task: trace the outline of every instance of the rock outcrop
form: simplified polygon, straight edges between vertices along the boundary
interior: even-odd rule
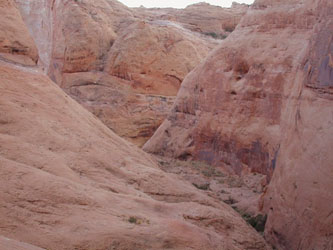
[[[172,112],[150,140],[143,146],[146,151],[182,159],[195,159],[204,161],[240,174],[250,171],[264,173],[269,179],[273,176],[264,199],[264,210],[269,214],[265,235],[278,249],[331,249],[333,244],[332,207],[333,174],[332,169],[332,112],[333,108],[332,95],[332,10],[332,2],[327,0],[309,1],[263,1],[256,1],[233,33],[200,65],[185,78],[173,107]]]
[[[180,24],[186,29],[219,39],[223,39],[232,32],[245,14],[248,9],[248,5],[234,3],[231,8],[225,8],[208,4],[208,3],[203,2],[191,5],[190,5],[183,9],[163,8],[136,8],[137,14],[151,20],[169,20]]]
[[[0,244],[5,250],[22,249],[33,250],[41,248],[58,250],[63,249],[231,249],[269,249],[262,237],[246,224],[236,212],[225,204],[221,204],[197,190],[193,186],[182,181],[175,176],[162,171],[150,156],[110,131],[103,123],[67,95],[36,66],[19,65],[1,60],[0,65],[0,192],[1,205],[0,210]]]
[[[199,64],[218,43],[199,36],[171,22],[158,20],[150,22],[142,21],[134,24],[126,29],[117,40],[110,50],[106,72],[117,77],[128,80],[133,81],[133,86],[138,92],[163,95],[168,96],[176,96],[181,83],[185,77],[195,66]]]
[[[62,1],[40,0],[26,1],[16,0],[20,8],[25,20],[34,36],[42,58],[40,63],[53,81],[60,85],[63,89],[97,116],[115,132],[140,146],[147,141],[169,112],[172,102],[184,77],[217,45],[217,41],[191,32],[173,23],[166,21],[154,21],[150,22],[139,19],[135,11],[130,9],[116,1],[74,1],[70,0]],[[106,95],[106,86],[87,81],[95,73],[94,79],[105,73],[118,78],[112,77],[113,87],[108,86]],[[82,93],[83,85],[89,85],[90,92],[89,97]],[[109,103],[121,103],[122,109],[117,109]],[[138,114],[145,118],[140,121]]]
[[[333,163],[333,71],[333,3],[329,1],[308,1],[305,7],[307,11],[311,10],[316,20],[320,20],[314,27],[302,62],[295,72],[295,79],[288,90],[288,98],[285,103],[282,115],[284,123],[281,124],[283,130],[281,150],[277,159],[277,166],[265,197],[264,203],[268,218],[265,236],[275,245],[284,250],[295,249],[319,249],[328,250],[333,249]]]
[[[0,236],[0,245],[2,250],[43,250],[42,248],[36,247],[32,245],[10,239],[9,239],[5,237]]]
[[[19,11],[16,6],[14,2],[10,0],[2,0],[0,3],[0,14],[1,18],[0,29],[0,57],[7,60],[26,65],[36,65],[38,58],[38,54],[37,49],[32,38],[29,33],[23,21]]]

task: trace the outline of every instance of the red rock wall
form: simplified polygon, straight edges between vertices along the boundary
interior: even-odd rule
[[[264,209],[268,214],[268,220],[265,232],[266,238],[279,249],[289,250],[298,249],[332,249],[333,235],[332,230],[333,174],[332,161],[333,136],[332,67],[332,2],[327,0],[309,1],[298,1],[256,1],[233,34],[184,80],[171,113],[154,135],[145,145],[144,149],[150,152],[185,159],[192,158],[206,161],[217,166],[221,166],[237,173],[250,170],[267,174],[272,177],[264,201]]]
[[[32,38],[27,29],[23,21],[19,11],[14,1],[10,0],[2,0],[0,3],[0,14],[1,18],[0,27],[0,57],[3,59],[21,64],[28,65],[36,65],[38,58],[38,54],[37,49]]]
[[[293,85],[289,90],[290,94],[283,111],[284,121],[283,125],[284,131],[280,154],[277,161],[277,168],[264,200],[265,208],[268,215],[268,220],[265,233],[267,239],[284,250],[295,249],[317,249],[328,250],[333,249],[333,138],[333,94],[332,90],[333,82],[332,74],[333,66],[330,59],[333,54],[333,3],[329,1],[319,1],[313,8],[319,21],[315,26],[303,63],[299,65],[296,78]]]

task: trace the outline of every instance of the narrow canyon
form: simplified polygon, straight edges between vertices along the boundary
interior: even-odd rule
[[[0,0],[0,250],[208,250],[333,250],[333,0],[256,0],[250,5],[235,3],[228,9],[202,2],[190,5],[183,9],[167,8],[130,8],[115,0]]]

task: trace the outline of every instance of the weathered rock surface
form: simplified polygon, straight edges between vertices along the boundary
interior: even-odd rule
[[[163,95],[168,96],[176,96],[181,83],[186,75],[201,61],[205,58],[208,54],[217,44],[215,41],[204,38],[182,28],[171,22],[165,21],[156,21],[148,22],[142,21],[129,26],[124,30],[110,50],[106,72],[117,77],[128,80],[133,81],[133,86],[138,92]]]
[[[149,139],[166,117],[173,104],[175,97],[158,95],[137,93],[130,81],[123,80],[102,72],[97,73],[91,72],[64,74],[63,77],[66,84],[63,89],[76,100],[94,114],[110,128],[119,135],[136,144],[141,146]]]
[[[150,152],[183,159],[195,159],[202,160],[240,174],[250,171],[264,173],[270,177],[276,168],[272,181],[265,196],[265,209],[268,214],[268,221],[265,235],[279,249],[332,249],[333,240],[332,213],[333,190],[332,153],[333,144],[332,121],[332,67],[331,63],[332,51],[332,2],[327,0],[321,1],[256,1],[233,33],[200,65],[186,77],[182,85],[171,113],[154,135],[143,148]]]
[[[38,58],[38,54],[37,49],[32,38],[29,33],[15,4],[12,0],[2,0],[0,3],[0,14],[1,18],[0,27],[0,57],[7,60],[22,64],[29,65],[36,65]]]
[[[106,56],[116,38],[115,30],[118,28],[119,23],[122,18],[131,18],[131,12],[124,7],[115,9],[110,5],[116,3],[121,4],[115,1],[56,1],[54,8],[55,10],[53,31],[52,62],[49,73],[50,77],[58,83],[61,83],[62,75],[64,73],[95,71],[103,71]]]
[[[140,149],[116,135],[99,120],[66,94],[35,66],[19,65],[0,59],[0,66],[0,193],[0,236],[1,249],[10,250],[36,250],[41,248],[58,250],[65,249],[204,249],[269,249],[262,237],[246,224],[231,208],[200,192],[174,175],[163,172],[152,158]]]
[[[234,3],[231,8],[224,8],[206,3],[202,2],[196,4],[190,5],[183,9],[163,8],[136,8],[136,15],[140,15],[151,20],[168,20],[179,23],[181,25],[185,28],[205,35],[209,35],[215,38],[224,38],[231,32],[232,32],[245,14],[248,9],[248,5]]]
[[[48,249],[187,249],[269,249],[263,239],[240,218],[232,209],[201,193],[192,186],[181,181],[175,176],[161,171],[151,157],[113,133],[95,117],[74,101],[45,76],[31,68],[15,66],[0,62],[0,74],[1,78],[0,121],[0,195],[1,199],[0,216],[1,223],[0,234],[10,238]]]
[[[36,247],[32,245],[17,241],[0,236],[0,245],[2,250],[43,250],[42,248]]]
[[[147,22],[139,19],[135,11],[130,9],[116,1],[62,1],[40,0],[26,1],[16,0],[19,5],[24,18],[36,40],[42,59],[40,63],[51,78],[95,115],[116,132],[140,146],[147,141],[169,112],[173,100],[184,77],[217,45],[217,41],[191,32],[168,21],[161,21]],[[111,74],[110,80],[118,91],[105,91],[105,87],[90,81],[86,76],[96,74],[93,78],[98,78],[105,72]],[[82,92],[82,84],[89,86],[89,99]],[[122,109],[117,109],[110,103],[121,103]]]
[[[314,27],[302,64],[297,68],[295,80],[288,90],[288,98],[282,113],[284,123],[281,125],[284,132],[280,155],[277,159],[277,168],[274,173],[272,181],[267,191],[264,202],[268,217],[266,232],[266,238],[282,249],[319,249],[328,250],[333,249],[333,157],[332,153],[333,143],[333,68],[332,60],[333,54],[333,3],[329,1],[321,1],[313,3],[308,0],[307,10],[312,10],[319,21]]]

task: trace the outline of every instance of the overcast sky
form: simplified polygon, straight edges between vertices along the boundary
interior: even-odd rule
[[[119,1],[130,7],[139,7],[142,5],[145,7],[149,8],[154,7],[161,7],[161,8],[165,7],[184,8],[188,5],[200,2],[206,2],[215,5],[226,7],[230,7],[232,3],[232,2],[236,1],[235,2],[251,4],[255,1],[253,0],[200,0],[149,0],[121,0]]]

